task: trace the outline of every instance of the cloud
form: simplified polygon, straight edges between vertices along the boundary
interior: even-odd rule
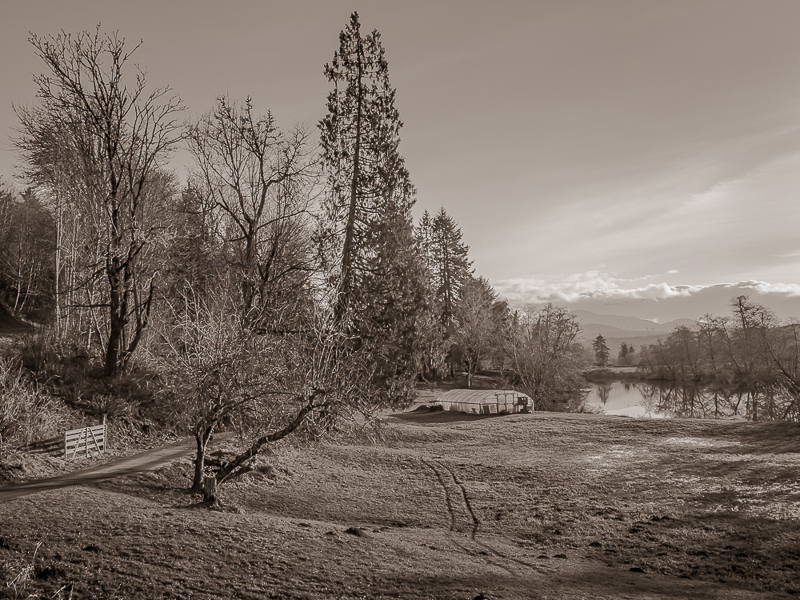
[[[634,279],[622,279],[609,274],[596,271],[590,271],[571,275],[565,278],[520,278],[501,280],[493,283],[495,290],[513,305],[550,302],[561,303],[573,303],[585,300],[598,300],[610,302],[632,300],[642,300],[659,301],[677,298],[688,298],[713,289],[737,290],[731,293],[746,293],[750,289],[761,295],[779,295],[785,297],[800,297],[800,284],[772,283],[754,280],[735,283],[722,283],[710,285],[671,285],[666,282],[641,284],[646,280],[661,277],[657,275],[647,275]],[[674,269],[667,274],[675,274]]]
[[[768,283],[769,282],[751,281],[746,282],[741,282],[735,286],[750,288],[762,294],[779,294],[791,297],[800,297],[800,284]]]
[[[520,303],[565,302],[569,303],[588,298],[607,300],[646,299],[654,300],[688,296],[700,290],[703,286],[673,286],[666,283],[649,283],[645,285],[632,285],[640,281],[659,277],[655,275],[647,275],[633,280],[617,278],[610,274],[591,271],[586,273],[574,274],[562,279],[518,278],[494,282],[495,291],[514,304]]]

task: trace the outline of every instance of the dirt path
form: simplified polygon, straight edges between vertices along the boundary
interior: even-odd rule
[[[193,454],[196,448],[194,438],[185,438],[173,444],[159,448],[142,452],[138,454],[59,476],[0,487],[0,503],[39,492],[94,483],[122,476],[156,470],[167,465],[173,461]],[[233,436],[229,432],[215,436],[215,442],[224,441]]]

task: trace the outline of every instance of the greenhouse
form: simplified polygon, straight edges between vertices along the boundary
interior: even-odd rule
[[[481,390],[457,389],[446,392],[435,401],[434,405],[441,406],[443,410],[463,412],[473,414],[491,414],[528,412],[534,410],[533,402],[529,397],[522,393],[512,390]]]

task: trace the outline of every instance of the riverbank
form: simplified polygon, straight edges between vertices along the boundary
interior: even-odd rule
[[[633,382],[648,381],[646,374],[634,366],[609,366],[605,367],[594,367],[584,370],[581,374],[588,383],[601,383],[619,381],[628,381]]]

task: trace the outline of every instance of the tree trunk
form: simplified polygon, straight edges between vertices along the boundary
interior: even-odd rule
[[[290,423],[280,430],[263,436],[254,440],[249,448],[222,466],[214,477],[204,478],[202,489],[204,496],[204,502],[217,503],[218,487],[228,480],[248,470],[247,463],[258,454],[261,448],[266,444],[280,440],[292,433],[301,425],[309,413],[321,407],[321,405],[315,405],[314,401],[317,395],[325,393],[321,391],[315,391],[306,399],[306,403]]]
[[[111,377],[115,375],[118,367],[120,352],[120,348],[122,341],[122,332],[124,327],[124,323],[123,319],[115,308],[115,303],[114,298],[116,294],[112,291],[111,296],[112,300],[111,302],[112,306],[109,325],[109,337],[106,351],[105,368],[104,372],[107,377]]]
[[[204,478],[205,456],[208,443],[211,438],[213,431],[213,427],[209,427],[195,435],[197,450],[195,461],[195,470],[191,490],[199,493],[204,491]]]
[[[63,333],[62,312],[61,305],[62,299],[60,291],[61,283],[60,274],[61,268],[61,264],[63,220],[62,207],[60,194],[57,194],[56,201],[56,244],[54,260],[54,271],[55,283],[54,287],[55,297],[55,309],[56,315],[55,319],[56,331],[56,338],[61,343]]]
[[[217,482],[216,477],[212,476],[213,477],[205,477],[203,481],[202,489],[204,497],[203,498],[203,502],[214,504],[218,502],[217,493]]]
[[[352,283],[352,273],[353,247],[355,232],[355,223],[357,211],[357,203],[360,172],[360,152],[361,142],[363,89],[362,78],[363,61],[361,40],[359,36],[358,43],[357,77],[358,81],[355,142],[353,161],[353,168],[350,191],[350,200],[348,210],[348,216],[345,228],[345,236],[342,253],[342,284],[335,310],[337,322],[343,317],[350,298]]]

